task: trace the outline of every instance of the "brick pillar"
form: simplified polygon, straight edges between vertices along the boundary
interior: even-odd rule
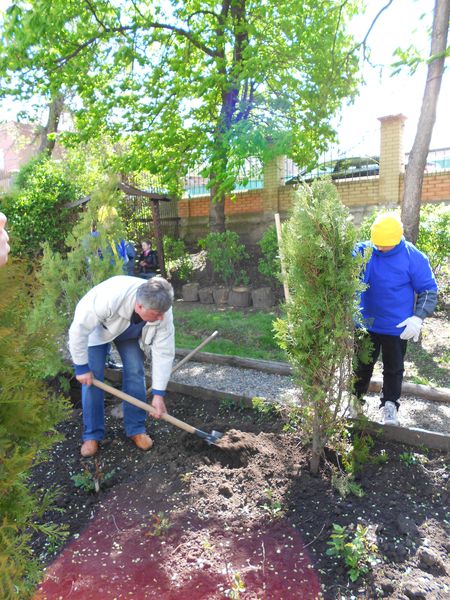
[[[379,187],[379,204],[399,204],[401,200],[400,193],[400,186],[401,176],[404,172],[404,159],[403,140],[404,124],[407,117],[401,114],[382,117],[378,119],[381,123],[380,136],[380,164]]]
[[[278,212],[278,195],[280,186],[284,185],[285,179],[285,156],[279,156],[271,159],[264,167],[264,187],[262,191],[262,195],[263,211],[271,213]]]

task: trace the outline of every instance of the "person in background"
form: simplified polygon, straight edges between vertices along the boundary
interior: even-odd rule
[[[135,247],[133,241],[130,241],[126,243],[125,248],[126,254],[128,258],[128,261],[126,265],[126,271],[128,275],[134,276],[135,265],[136,253]]]
[[[152,245],[150,241],[142,241],[142,252],[138,259],[139,271],[139,277],[147,279],[154,277],[158,268],[158,259],[156,251],[152,250]]]
[[[7,232],[5,228],[7,220],[6,216],[0,211],[0,266],[2,266],[6,263],[8,259],[8,255],[10,251],[9,241],[9,237]]]
[[[170,377],[175,351],[172,305],[174,296],[172,287],[164,278],[156,277],[144,283],[140,278],[120,275],[107,279],[90,290],[79,302],[75,310],[74,318],[69,330],[69,349],[74,365],[76,378],[82,385],[83,432],[82,457],[94,456],[105,434],[104,415],[104,392],[93,385],[93,378],[104,381],[105,359],[108,345],[113,341],[123,361],[122,391],[146,402],[146,389],[143,348],[150,347],[152,358],[152,405],[155,410],[155,417],[159,419],[166,410],[164,399],[166,387]],[[125,433],[140,450],[149,450],[154,443],[144,430],[147,412],[125,401],[123,408]]]
[[[371,229],[371,240],[357,244],[355,251],[364,255],[371,251],[370,257],[365,266],[363,276],[367,288],[361,294],[360,305],[362,321],[372,345],[369,362],[365,364],[356,353],[354,392],[356,399],[355,411],[360,410],[364,396],[367,392],[375,364],[381,351],[383,367],[383,383],[381,395],[381,406],[385,424],[398,425],[398,413],[404,370],[404,358],[408,340],[418,341],[424,319],[432,314],[437,304],[437,285],[427,257],[403,237],[403,225],[395,214],[385,214],[376,218]]]

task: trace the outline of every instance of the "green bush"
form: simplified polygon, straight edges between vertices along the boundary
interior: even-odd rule
[[[281,279],[281,267],[277,235],[275,225],[273,225],[267,228],[258,245],[260,246],[263,257],[259,260],[258,269],[261,274],[272,280],[276,280],[279,282]]]
[[[7,214],[13,254],[32,260],[42,252],[41,245],[46,241],[53,250],[64,251],[64,240],[70,230],[71,224],[69,211],[63,205],[68,202],[75,200],[81,196],[80,190],[69,181],[61,172],[60,166],[48,158],[33,161],[24,167],[18,175],[15,188],[11,194],[6,196],[2,201],[2,210]]]
[[[329,180],[318,180],[298,191],[294,202],[292,217],[283,225],[282,251],[286,266],[287,280],[291,299],[286,305],[286,318],[275,321],[276,337],[281,347],[286,351],[294,373],[295,381],[302,390],[303,432],[312,442],[311,471],[316,474],[325,445],[341,440],[345,425],[342,408],[346,400],[344,392],[348,394],[351,389],[353,348],[353,319],[358,313],[358,292],[361,287],[359,275],[363,259],[351,257],[357,233],[348,218],[348,211],[339,200],[335,186]]]
[[[191,257],[186,248],[184,241],[180,239],[176,240],[166,234],[163,239],[164,256],[166,265],[166,269],[168,273],[175,273],[181,282],[188,281],[192,275],[193,269],[193,265]]]
[[[45,514],[53,502],[54,494],[51,490],[31,490],[27,482],[28,473],[32,466],[45,459],[46,452],[53,444],[61,439],[54,426],[68,414],[69,407],[65,400],[47,387],[35,371],[35,364],[48,342],[47,330],[43,326],[32,335],[25,330],[30,310],[29,302],[36,288],[36,280],[31,276],[27,276],[25,267],[12,260],[0,270],[0,327],[2,334],[0,347],[0,460],[0,597],[4,600],[24,600],[31,595],[39,577],[40,565],[33,553],[30,541],[34,531],[38,531],[50,537],[56,543],[64,534],[57,524],[45,521]]]
[[[240,269],[240,262],[248,257],[246,250],[244,245],[240,243],[238,234],[231,231],[227,231],[222,233],[214,232],[208,234],[206,238],[199,240],[199,244],[207,253],[207,257],[211,262],[214,274],[222,284],[229,286],[233,283],[248,283],[248,278],[245,272]]]

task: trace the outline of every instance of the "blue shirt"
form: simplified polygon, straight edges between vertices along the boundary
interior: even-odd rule
[[[427,257],[411,243],[403,239],[390,251],[382,252],[376,249],[371,242],[363,242],[357,245],[355,252],[359,252],[364,255],[368,248],[372,249],[372,254],[366,265],[363,277],[368,287],[361,295],[360,305],[363,321],[367,329],[375,333],[397,336],[404,330],[395,326],[414,314],[415,295],[430,290],[437,291],[437,285]]]

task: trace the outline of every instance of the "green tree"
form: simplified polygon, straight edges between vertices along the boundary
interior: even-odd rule
[[[343,409],[344,392],[350,393],[352,375],[353,341],[353,318],[358,312],[358,292],[360,285],[358,276],[361,266],[361,259],[351,257],[356,238],[356,232],[348,217],[348,211],[339,200],[335,186],[329,180],[314,181],[311,187],[305,186],[297,193],[291,218],[284,226],[281,249],[285,262],[291,300],[286,305],[286,318],[277,320],[275,324],[277,338],[282,348],[286,350],[297,383],[302,392],[301,407],[305,434],[312,442],[311,472],[317,473],[324,446],[339,441],[344,425]]]
[[[40,566],[37,558],[33,556],[30,541],[33,531],[38,530],[54,538],[62,533],[54,523],[44,523],[43,516],[54,496],[51,490],[31,490],[27,482],[27,477],[32,466],[45,459],[46,451],[61,438],[54,428],[68,413],[69,407],[65,400],[45,385],[38,367],[39,359],[46,347],[49,351],[47,330],[43,326],[32,335],[25,330],[30,311],[30,301],[36,289],[36,282],[33,276],[27,276],[25,266],[12,260],[0,270],[0,330],[1,334],[0,353],[0,580],[0,597],[5,600],[23,600],[31,594],[36,584]]]
[[[181,0],[147,2],[143,0],[114,3],[98,0],[76,3],[59,0],[18,0],[6,10],[1,30],[0,73],[2,88],[23,99],[39,92],[49,103],[59,92],[68,98],[72,95],[79,139],[91,139],[108,133],[113,141],[122,141],[116,167],[122,170],[146,170],[160,175],[163,183],[174,191],[189,168],[202,164],[211,190],[210,225],[212,232],[225,230],[224,201],[247,157],[256,156],[265,161],[272,155],[287,153],[301,163],[311,162],[326,146],[334,134],[329,122],[341,105],[342,98],[354,95],[356,82],[357,58],[353,50],[353,40],[345,31],[347,20],[359,9],[357,0],[340,3],[311,0]]]

